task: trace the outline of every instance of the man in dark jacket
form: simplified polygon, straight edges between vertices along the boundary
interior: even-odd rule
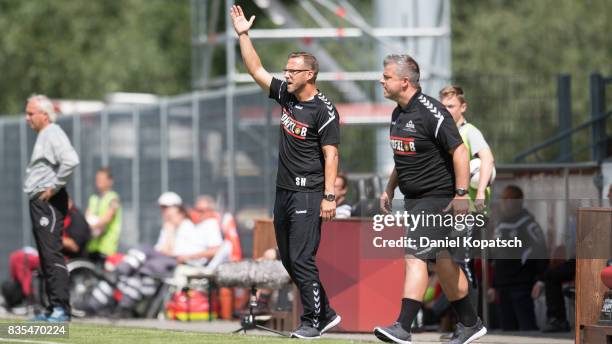
[[[539,276],[546,270],[548,263],[548,253],[543,232],[532,214],[523,207],[523,192],[518,186],[510,185],[503,190],[500,204],[501,212],[501,219],[495,229],[495,236],[503,240],[517,238],[522,242],[522,247],[510,248],[498,248],[492,252],[495,271],[493,279],[493,288],[489,289],[490,298],[498,299],[502,329],[506,331],[520,330],[522,331],[537,330],[533,301],[531,297],[531,291]]]

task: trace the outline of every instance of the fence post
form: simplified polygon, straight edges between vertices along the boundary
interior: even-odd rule
[[[571,76],[566,74],[558,76],[558,87],[557,91],[559,124],[559,132],[571,129],[572,125],[571,112]],[[560,146],[558,156],[558,162],[569,162],[573,160],[571,153],[572,151],[572,144],[571,135],[568,135],[560,141]]]
[[[134,220],[132,223],[136,225],[140,224],[139,218],[140,210],[140,134],[140,110],[138,106],[134,106],[132,112],[132,123],[134,131],[133,133],[134,137],[134,147],[132,163],[132,203]],[[137,225],[138,230],[136,232],[136,242],[140,242],[140,240],[142,229]]]
[[[601,74],[597,73],[593,73],[590,77],[590,106],[591,120],[604,115],[605,110],[605,83]],[[605,140],[606,136],[605,119],[602,118],[593,122],[592,125],[592,137],[591,141],[592,145],[592,160],[599,163],[605,158],[606,150],[606,144]]]

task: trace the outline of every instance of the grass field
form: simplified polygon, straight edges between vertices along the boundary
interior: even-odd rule
[[[239,344],[262,343],[283,343],[290,342],[295,344],[297,340],[286,339],[270,336],[260,336],[236,334],[215,334],[196,332],[150,329],[100,325],[70,323],[69,328],[69,337],[65,338],[53,337],[9,337],[4,333],[0,334],[0,342],[33,343],[44,343],[49,344],[56,343],[95,344],[120,343],[151,343],[168,344],[197,343],[217,343],[224,344],[235,343]],[[336,339],[320,339],[315,342],[325,344],[344,343],[362,343],[364,342]],[[13,321],[0,320],[1,325],[21,323]]]

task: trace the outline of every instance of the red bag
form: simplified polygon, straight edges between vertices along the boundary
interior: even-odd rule
[[[209,313],[209,299],[204,292],[191,289],[187,292],[182,291],[174,293],[171,300],[166,304],[166,311],[168,319],[185,321],[190,320],[209,320],[209,315],[215,320],[218,316],[218,304],[217,297],[213,297],[212,308],[212,312]]]

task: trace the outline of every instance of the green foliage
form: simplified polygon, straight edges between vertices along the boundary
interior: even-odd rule
[[[140,0],[111,0],[99,1],[43,0],[32,1],[0,0],[0,59],[0,108],[3,113],[21,112],[25,98],[32,93],[44,93],[55,98],[78,99],[101,99],[106,93],[117,91],[150,92],[161,94],[174,94],[188,91],[190,87],[190,1]]]
[[[548,0],[526,1],[496,0],[452,1],[452,34],[453,74],[456,82],[462,84],[468,94],[469,108],[469,119],[479,126],[492,146],[498,162],[510,162],[517,153],[533,146],[556,134],[558,129],[557,90],[557,78],[559,74],[569,74],[572,78],[572,122],[574,126],[588,119],[589,103],[588,78],[591,72],[599,72],[607,76],[612,75],[612,25],[607,14],[612,13],[612,2],[605,0],[568,1]],[[588,144],[590,130],[583,130],[573,138],[574,151]],[[542,158],[549,161],[555,159],[559,152],[555,146],[540,153]],[[589,160],[588,150],[576,156],[577,160]]]

